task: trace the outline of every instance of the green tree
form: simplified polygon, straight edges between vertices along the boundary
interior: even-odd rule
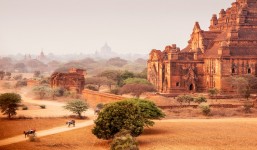
[[[145,119],[145,126],[150,126],[154,125],[154,122],[149,119],[160,119],[165,117],[165,115],[160,108],[158,108],[154,102],[148,100],[142,99],[133,98],[131,99],[126,99],[130,101],[131,101],[137,105],[139,108],[140,106],[140,111],[143,116]]]
[[[97,136],[97,138],[103,139],[107,140],[113,138],[115,134],[119,132],[121,129],[125,129],[131,131],[132,136],[138,136],[143,132],[144,124],[144,119],[140,112],[140,108],[133,103],[132,101],[121,101],[119,102],[107,104],[100,113],[99,111],[98,117],[95,121],[95,126],[92,131],[93,134]]]
[[[118,86],[120,86],[120,87],[124,85],[124,80],[125,80],[129,78],[134,78],[135,74],[134,76],[134,73],[126,70],[122,72],[120,76],[120,81],[118,82]]]
[[[77,99],[75,99],[67,103],[64,107],[66,109],[78,115],[80,119],[81,117],[82,119],[82,114],[81,116],[82,112],[83,112],[87,110],[89,106],[88,103],[83,100]]]
[[[18,105],[21,101],[21,96],[19,94],[13,93],[5,93],[0,95],[0,105],[1,111],[4,115],[8,115],[9,120],[12,116],[16,115],[16,111],[18,107]]]
[[[162,118],[165,116],[158,107],[151,102],[146,101],[148,100],[132,99],[127,99],[125,100],[113,103],[107,104],[100,112],[97,119],[95,121],[95,126],[92,131],[93,134],[102,139],[109,139],[113,138],[115,134],[119,132],[120,130],[125,129],[130,131],[132,136],[139,136],[143,131],[144,126],[153,126],[153,122],[149,120],[152,119],[157,119]]]

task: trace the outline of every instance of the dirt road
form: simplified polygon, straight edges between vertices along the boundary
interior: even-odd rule
[[[47,136],[48,135],[55,134],[63,132],[72,130],[81,128],[86,127],[92,125],[93,125],[93,120],[89,120],[84,122],[78,123],[77,122],[75,127],[70,126],[72,127],[63,126],[50,129],[46,130],[44,130],[36,132],[36,136],[39,137]],[[0,146],[8,145],[11,144],[21,142],[29,139],[24,137],[26,136],[22,135],[18,135],[20,136],[17,136],[9,138],[2,140],[0,140]]]

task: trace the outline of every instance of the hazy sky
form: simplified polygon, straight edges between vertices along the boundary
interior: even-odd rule
[[[210,19],[214,13],[218,14],[220,9],[230,7],[232,2],[237,0],[0,0],[0,55],[20,53],[25,54],[25,53],[38,54],[42,49],[46,54],[51,53],[57,54],[76,53],[92,53],[96,50],[99,50],[107,41],[113,51],[121,53],[131,52],[132,53],[149,53],[151,49],[162,49],[167,45],[175,43],[181,48],[185,47],[192,31],[195,21],[199,21],[200,25],[204,30],[208,30]]]

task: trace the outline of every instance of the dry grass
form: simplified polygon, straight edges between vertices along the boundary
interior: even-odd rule
[[[201,150],[215,150],[219,149],[234,150],[236,149],[255,150],[257,147],[256,139],[257,141],[257,119],[229,119],[207,120],[194,119],[188,120],[172,120],[172,122],[157,122],[153,128],[147,129],[145,130],[144,134],[137,138],[141,150],[186,150],[190,149]],[[40,138],[40,142],[23,142],[6,146],[0,148],[6,150],[19,150],[23,149],[30,150],[46,150],[53,149],[64,150],[68,149],[79,150],[86,150],[90,149],[95,150],[104,150],[109,149],[109,141],[100,140],[91,134],[92,127],[88,127],[86,128],[80,129]]]
[[[49,129],[58,126],[65,126],[65,122],[70,119],[66,118],[45,118],[43,119],[16,119],[12,120],[4,119],[0,119],[1,124],[0,127],[0,139],[2,139],[10,137],[17,135],[23,134],[23,131],[30,129],[34,129],[39,130]]]
[[[252,108],[251,111],[251,113],[245,113],[244,109],[243,107],[233,108],[216,108],[210,107],[211,111],[209,116],[204,116],[202,113],[200,108],[179,108],[165,109],[164,111],[166,115],[166,119],[170,119],[195,118],[195,119],[200,118],[238,118],[249,117],[254,118],[252,117],[257,117],[257,110],[256,108]]]

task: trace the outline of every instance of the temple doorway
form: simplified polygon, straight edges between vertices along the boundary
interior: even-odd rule
[[[189,89],[189,91],[193,91],[194,89],[194,88],[193,84],[190,84]]]

